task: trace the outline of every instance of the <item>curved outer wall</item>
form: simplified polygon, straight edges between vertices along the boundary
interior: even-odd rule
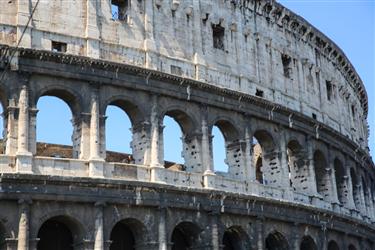
[[[2,150],[0,157],[0,249],[39,250],[49,239],[42,231],[49,225],[60,225],[72,237],[68,243],[75,249],[109,249],[118,243],[112,234],[119,225],[127,228],[126,236],[134,239],[133,249],[175,249],[185,244],[186,249],[338,249],[375,249],[375,177],[374,164],[367,149],[367,96],[361,80],[341,50],[331,41],[304,20],[273,1],[142,0],[116,1],[112,3],[127,2],[125,15],[112,17],[110,0],[64,1],[19,1],[2,2],[0,9],[0,101],[3,107],[4,127]],[[72,147],[36,143],[37,107],[38,99],[45,95],[58,97],[67,103],[72,113]],[[131,156],[105,151],[105,112],[108,105],[115,105],[127,112],[132,124]],[[184,165],[172,164],[164,161],[163,118],[170,115],[181,126]],[[228,173],[217,172],[213,164],[211,131],[216,125],[224,135]],[[30,24],[28,18],[38,2]]]

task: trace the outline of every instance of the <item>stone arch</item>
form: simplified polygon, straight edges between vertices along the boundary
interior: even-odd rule
[[[331,191],[330,186],[331,185],[330,178],[330,174],[329,169],[325,155],[320,150],[316,150],[314,154],[314,165],[316,180],[317,192],[321,195],[322,195],[324,199],[330,199],[331,194],[330,191]]]
[[[224,233],[222,239],[223,250],[242,250],[249,249],[250,245],[249,240],[249,238],[247,234],[243,228],[239,226],[233,226],[228,228],[224,231]]]
[[[85,233],[82,224],[72,217],[62,215],[49,218],[42,223],[38,231],[37,238],[39,238],[37,245],[37,250],[45,250],[54,249],[59,250],[76,249],[75,246],[83,241]]]
[[[280,169],[280,165],[278,153],[277,148],[272,135],[268,131],[264,130],[257,130],[253,135],[253,155],[254,165],[256,168],[256,175],[258,182],[267,185],[274,185],[281,180],[278,180],[279,174],[277,174]]]
[[[106,160],[114,162],[118,161],[122,162],[140,164],[145,164],[147,156],[146,155],[148,144],[148,134],[149,132],[147,127],[145,124],[146,119],[146,115],[142,108],[138,103],[133,101],[132,99],[128,99],[122,96],[113,96],[104,102],[103,114],[106,114],[109,106],[113,106],[118,108],[125,113],[121,115],[123,115],[130,119],[131,133],[129,140],[131,152],[122,153],[118,154],[110,152],[107,152],[107,148],[104,146],[102,151],[105,152]],[[105,133],[106,126],[104,118],[101,122],[101,137],[104,145],[107,144],[106,139]]]
[[[341,203],[346,205],[348,200],[347,177],[345,173],[345,169],[343,164],[342,161],[337,158],[335,158],[334,161],[334,169],[335,173],[336,185],[337,195],[340,202]]]
[[[228,173],[230,177],[235,178],[240,178],[246,176],[243,168],[244,164],[243,157],[243,151],[244,145],[241,144],[240,139],[240,129],[238,128],[227,118],[220,117],[220,118],[215,119],[210,128],[210,134],[212,134],[214,127],[217,127],[220,131],[224,138],[225,155],[225,159],[224,161],[228,167]],[[215,157],[213,150],[215,146],[211,141],[211,151],[212,157]]]
[[[289,244],[287,240],[284,235],[277,231],[276,231],[269,233],[265,240],[265,248],[268,250],[289,250]]]
[[[185,222],[181,222],[175,226],[172,232],[170,237],[170,241],[172,244],[172,250],[183,250],[194,249],[194,247],[198,247],[200,244],[200,238],[201,228],[197,225],[195,223],[184,221]]]
[[[351,168],[350,169],[350,173],[352,185],[352,192],[353,196],[354,204],[357,209],[360,209],[361,207],[362,202],[361,201],[361,194],[359,178],[358,177],[356,171],[354,167],[353,167]]]
[[[49,147],[46,145],[39,147],[35,144],[31,146],[31,150],[34,154],[44,156],[58,156],[69,158],[79,158],[81,155],[81,148],[82,126],[82,116],[81,118],[83,100],[82,97],[73,90],[68,87],[57,85],[50,85],[46,87],[38,90],[35,95],[32,106],[37,108],[38,101],[43,97],[47,96],[51,97],[55,97],[62,101],[69,109],[71,113],[71,118],[70,120],[72,128],[72,132],[71,141],[72,149],[55,147],[53,146]],[[35,115],[31,114],[30,117],[30,127],[33,128],[38,126],[36,116],[36,112]],[[37,138],[37,133],[35,129],[30,131],[31,138]]]
[[[328,245],[327,250],[340,250],[340,248],[336,241],[332,240],[330,241],[329,241]]]
[[[290,175],[289,179],[294,190],[301,192],[307,191],[309,185],[308,181],[309,171],[306,152],[303,149],[300,143],[295,139],[293,139],[288,142],[287,147],[287,151],[289,171]]]
[[[314,240],[311,236],[304,236],[301,241],[300,246],[300,250],[318,250],[318,248]]]
[[[109,240],[111,241],[110,250],[114,250],[131,249],[137,250],[139,246],[140,246],[146,242],[147,229],[143,223],[136,219],[132,218],[127,218],[119,221],[112,227]]]
[[[172,169],[176,167],[179,170],[185,170],[189,172],[201,172],[202,168],[201,163],[199,152],[200,152],[200,142],[198,137],[196,133],[198,130],[198,123],[194,115],[190,112],[181,108],[183,107],[176,106],[172,106],[162,112],[161,118],[162,116],[163,123],[166,116],[172,118],[178,125],[180,129],[181,133],[181,154],[183,161],[182,166],[177,165],[172,165]],[[175,145],[167,145],[164,139],[165,136],[171,136],[166,134],[165,135],[166,131],[163,131],[163,138],[164,151],[169,148],[174,147],[175,151]],[[170,167],[166,162],[166,167]]]

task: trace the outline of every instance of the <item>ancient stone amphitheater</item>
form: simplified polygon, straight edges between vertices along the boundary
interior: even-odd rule
[[[375,170],[368,150],[367,97],[363,83],[344,53],[328,38],[303,19],[274,1],[256,0],[27,0],[2,0],[0,8],[0,98],[4,113],[4,128],[0,169],[0,248],[9,250],[126,249],[184,250],[189,249],[301,249],[306,250],[375,249]],[[36,143],[37,102],[41,96],[53,96],[63,99],[69,106],[73,116],[72,147]],[[132,123],[132,155],[105,152],[105,114],[107,105],[115,105],[126,112]],[[163,121],[164,116],[173,117],[181,127],[184,165],[164,162]],[[212,129],[216,125],[224,135],[228,173],[215,171],[212,158]]]

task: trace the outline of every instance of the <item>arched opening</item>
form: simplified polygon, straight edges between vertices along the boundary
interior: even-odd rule
[[[354,204],[357,209],[360,209],[361,200],[360,185],[358,180],[358,176],[357,176],[354,168],[351,168],[350,171],[352,185],[352,189]]]
[[[357,250],[357,249],[354,245],[350,244],[348,248],[348,250]]]
[[[241,178],[245,176],[244,169],[241,167],[245,165],[244,164],[242,154],[242,147],[239,141],[239,134],[235,127],[229,122],[224,120],[218,120],[214,125],[211,132],[212,136],[212,147],[214,166],[215,171],[219,174],[227,173],[230,177],[235,178]]]
[[[265,240],[265,246],[266,250],[289,250],[289,245],[286,239],[281,233],[277,232],[272,232],[274,233],[269,234]]]
[[[172,246],[172,250],[188,250],[195,247],[199,246],[199,235],[201,231],[199,227],[194,224],[190,222],[182,222],[175,227],[172,233],[171,240]]]
[[[290,183],[293,189],[301,192],[305,191],[309,188],[308,185],[308,180],[309,172],[306,155],[298,141],[292,139],[287,145],[287,151],[289,171],[289,175]]]
[[[120,99],[116,99],[109,102],[103,111],[106,115],[107,119],[101,121],[101,128],[106,130],[101,132],[101,135],[106,138],[102,138],[105,143],[105,148],[102,150],[106,152],[106,162],[117,162],[131,164],[137,164],[141,165],[145,164],[146,156],[145,156],[148,149],[148,130],[147,125],[145,128],[144,119],[144,115],[138,106],[126,100]]]
[[[273,139],[269,133],[263,130],[255,132],[252,140],[253,159],[256,172],[256,179],[259,183],[267,185],[269,184],[274,185],[279,182],[280,164],[279,165],[278,153],[275,149],[275,145]]]
[[[347,199],[348,193],[346,177],[344,168],[342,162],[338,159],[336,158],[334,161],[334,165],[336,181],[336,185],[338,198],[340,202],[341,203],[345,205],[346,203],[347,205]]]
[[[165,167],[169,169],[182,171],[195,172],[200,172],[202,168],[201,166],[199,154],[199,144],[200,142],[194,133],[196,128],[196,125],[188,114],[180,110],[171,110],[165,113],[163,121],[164,128],[163,131],[163,139],[164,151]]]
[[[134,219],[126,219],[116,223],[111,232],[110,237],[111,244],[109,250],[136,250],[138,245],[142,243],[145,239],[144,238],[146,230],[142,223]]]
[[[59,95],[55,96],[54,93],[47,93],[38,99],[37,106],[38,112],[36,122],[36,141],[38,142],[36,146],[36,155],[41,156],[60,158],[78,158],[80,153],[79,144],[80,146],[81,126],[78,120],[74,119],[72,110],[69,102],[74,98],[68,95],[62,95],[68,99],[62,99]],[[33,121],[31,118],[30,122],[32,125]]]
[[[173,118],[169,116],[165,116],[163,120],[164,129],[163,130],[163,134],[164,156],[165,164],[166,168],[169,168],[177,170],[185,170],[185,160],[183,157],[183,144],[184,136],[181,129],[179,125]]]
[[[248,239],[247,235],[242,228],[238,227],[229,227],[224,233],[222,241],[223,249],[224,250],[243,250],[248,249]]]
[[[212,148],[213,160],[213,164],[215,171],[216,172],[220,172],[227,173],[229,169],[229,167],[226,161],[226,152],[225,139],[222,133],[218,127],[214,126],[212,130]]]
[[[328,244],[328,246],[327,250],[340,250],[339,246],[338,245],[335,241],[331,240]]]
[[[82,237],[81,229],[76,222],[69,218],[61,216],[59,216],[50,219],[43,223],[41,227],[38,232],[38,236],[39,240],[37,244],[37,250],[52,250],[50,249],[59,250],[71,250],[75,249],[76,244],[83,240]]]
[[[304,236],[302,239],[300,246],[300,250],[318,250],[318,249],[313,239],[309,236]]]
[[[132,131],[132,124],[130,119],[126,111],[120,107],[116,105],[108,105],[105,112],[106,119],[105,124],[105,129],[106,161],[109,162],[135,163],[133,156],[132,151],[131,145],[133,136]]]
[[[330,196],[330,177],[329,170],[326,159],[323,154],[322,152],[317,150],[314,154],[314,162],[315,172],[316,178],[317,192],[323,196],[323,198],[329,198]]]

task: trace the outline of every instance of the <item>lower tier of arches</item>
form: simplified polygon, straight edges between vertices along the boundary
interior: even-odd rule
[[[323,250],[346,249],[375,249],[375,227],[365,222],[314,208],[258,197],[227,193],[218,191],[186,189],[158,184],[124,181],[27,175],[3,175],[0,181],[0,249],[15,250],[47,250],[51,249],[60,250],[95,249],[118,250],[123,249],[148,250],[157,249],[174,250],[195,249],[234,250],[257,249],[277,250],[284,249]]]

